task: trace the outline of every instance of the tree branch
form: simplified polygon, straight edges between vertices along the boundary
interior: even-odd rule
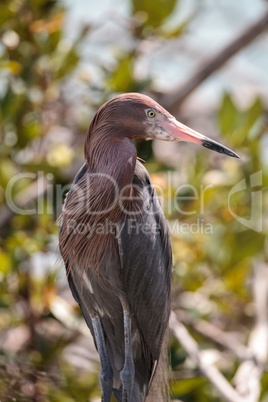
[[[200,352],[198,346],[196,342],[191,336],[183,324],[178,321],[174,312],[172,312],[170,318],[170,323],[169,321],[170,328],[182,346],[198,366],[203,373],[206,378],[211,382],[214,387],[225,401],[230,402],[245,402],[245,400],[241,397],[215,366],[204,361],[204,358]]]
[[[268,268],[265,264],[257,263],[253,268],[253,283],[252,288],[256,311],[256,323],[250,335],[249,340],[248,347],[239,344],[242,353],[243,348],[247,352],[244,360],[239,367],[234,378],[235,389],[215,367],[206,362],[195,341],[188,332],[184,325],[178,321],[173,311],[170,318],[170,328],[183,347],[224,400],[228,402],[258,402],[261,391],[261,378],[266,364],[268,360]],[[218,342],[232,350],[229,345],[230,339],[219,330],[215,331],[215,327],[203,322],[202,326],[196,324],[194,328],[206,334],[214,340],[216,333],[220,338]]]
[[[243,361],[249,359],[253,359],[253,354],[247,347],[237,340],[234,335],[223,331],[214,325],[202,319],[198,320],[194,320],[189,318],[185,312],[180,310],[177,314],[179,320],[207,338],[211,339],[212,341],[230,351],[239,359]]]
[[[241,34],[218,53],[209,59],[196,71],[185,82],[170,93],[162,95],[159,102],[170,111],[175,114],[181,104],[189,94],[195,90],[201,83],[230,59],[234,55],[251,42],[268,28],[268,9],[265,14]]]

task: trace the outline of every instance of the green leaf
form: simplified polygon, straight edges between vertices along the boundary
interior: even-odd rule
[[[263,105],[260,98],[257,98],[249,108],[244,114],[244,120],[245,118],[244,126],[249,138],[252,140],[258,135],[260,131],[259,128],[259,124],[257,124],[262,118],[264,114],[264,110]]]
[[[22,69],[22,68],[21,64],[16,61],[12,60],[8,60],[10,61],[0,63],[0,69],[5,70],[14,75],[18,75],[21,73]]]
[[[0,272],[5,275],[8,274],[11,268],[11,262],[9,257],[8,254],[0,250]]]
[[[172,392],[175,396],[179,396],[190,393],[191,392],[203,385],[205,381],[205,379],[201,377],[194,377],[196,378],[182,379],[181,379],[177,381],[171,386]]]
[[[188,25],[190,21],[187,19],[188,20],[184,21],[178,25],[174,28],[169,30],[165,29],[164,28],[162,32],[161,30],[161,34],[166,38],[164,39],[168,39],[172,38],[177,37],[184,33],[184,32],[187,28]]]
[[[122,58],[119,62],[118,66],[113,73],[111,77],[108,78],[107,82],[110,88],[115,91],[118,92],[131,92],[133,89],[134,84],[133,77],[133,60],[132,55],[127,55],[127,57]]]
[[[239,118],[239,112],[236,107],[229,94],[225,92],[219,111],[219,123],[221,132],[226,135],[233,131],[236,126],[236,124]]]
[[[133,14],[143,12],[146,16],[145,25],[150,26],[154,28],[161,26],[164,21],[173,11],[176,5],[177,1],[175,0],[153,0],[155,1],[147,0],[132,0]]]

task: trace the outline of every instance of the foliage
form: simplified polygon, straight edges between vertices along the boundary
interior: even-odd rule
[[[174,0],[143,1],[133,0],[131,4],[131,16],[127,30],[131,38],[129,46],[116,51],[112,67],[93,61],[102,80],[97,83],[81,73],[81,50],[94,34],[94,25],[82,27],[74,40],[66,38],[65,25],[66,10],[62,2],[55,0],[8,0],[1,4],[0,23],[0,78],[1,86],[0,133],[1,137],[0,158],[0,218],[1,226],[0,253],[0,400],[92,401],[99,396],[97,357],[88,330],[84,326],[77,308],[60,277],[61,267],[57,260],[56,252],[58,227],[55,222],[59,215],[64,194],[83,158],[83,143],[86,127],[98,106],[115,93],[131,91],[152,91],[154,76],[141,77],[135,72],[146,41],[169,43],[185,31],[191,18],[171,28],[167,23],[179,2]],[[139,156],[147,160],[146,165],[156,185],[161,184],[164,193],[163,206],[171,228],[174,257],[174,307],[183,311],[190,320],[205,319],[226,331],[238,333],[245,341],[253,324],[250,284],[252,265],[255,260],[265,260],[266,229],[264,221],[260,232],[242,225],[234,216],[250,218],[252,211],[250,187],[250,176],[261,170],[262,186],[267,186],[268,172],[262,152],[262,145],[265,139],[264,107],[259,97],[245,110],[240,110],[230,93],[224,93],[215,119],[222,141],[241,155],[241,161],[221,157],[202,149],[193,154],[187,151],[189,146],[181,146],[184,157],[184,165],[172,171],[172,186],[167,186],[170,167],[155,161],[150,142],[137,142]],[[170,337],[171,373],[171,395],[184,401],[219,400],[211,385],[198,372],[175,339]],[[9,213],[6,196],[11,180],[19,174],[24,174],[22,179],[15,181],[11,193],[17,204],[30,209],[38,209],[37,213],[27,215]],[[238,361],[227,356],[226,360],[218,363],[229,379],[233,377]],[[192,330],[193,335],[203,350],[215,349],[215,343]],[[248,189],[232,194],[228,209],[228,197],[234,185],[245,178]],[[267,400],[268,379],[266,373],[262,381],[262,401]],[[176,194],[177,177],[183,172],[188,172],[181,184],[187,184]],[[75,94],[77,81],[85,91],[81,94]],[[34,197],[39,182],[41,197]],[[174,225],[178,219],[180,225],[178,234]],[[265,216],[265,198],[263,198],[263,216]]]
[[[175,282],[184,290],[174,302],[176,306],[186,308],[188,320],[204,319],[222,328],[229,333],[236,332],[242,334],[245,342],[254,323],[250,282],[252,274],[252,267],[255,261],[263,259],[267,232],[267,228],[263,228],[258,232],[240,224],[232,213],[245,217],[249,219],[256,205],[252,201],[250,193],[250,176],[257,172],[261,172],[263,183],[267,183],[268,178],[261,159],[261,141],[265,132],[263,106],[258,98],[246,111],[239,111],[229,94],[224,94],[218,115],[218,121],[222,134],[226,138],[233,149],[238,149],[241,156],[248,155],[248,160],[239,162],[231,160],[222,161],[212,168],[209,162],[202,160],[201,154],[197,156],[193,168],[193,173],[188,183],[199,189],[200,178],[204,186],[208,185],[209,181],[214,182],[214,178],[218,183],[199,195],[196,200],[188,201],[183,208],[198,212],[189,216],[179,216],[180,221],[186,222],[190,225],[200,216],[205,227],[209,222],[213,222],[213,236],[208,229],[208,234],[192,233],[173,237],[173,244],[175,268]],[[204,395],[205,401],[208,397],[207,390],[207,383],[201,380],[197,375],[193,384],[187,379],[175,381],[172,388],[175,395],[183,400],[199,400],[197,395]],[[248,188],[234,195],[230,201],[230,209],[228,209],[228,197],[234,185],[245,178]],[[207,339],[199,335],[198,340],[200,348],[212,348]],[[228,376],[234,375],[236,367],[236,361],[231,359],[228,363]],[[173,368],[182,371],[182,375],[187,366],[176,364]],[[260,217],[265,216],[265,204]],[[214,394],[213,400],[218,400]],[[173,214],[172,219],[177,218]],[[257,190],[261,191],[260,185]]]

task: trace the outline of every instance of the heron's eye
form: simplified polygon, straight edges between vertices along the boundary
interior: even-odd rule
[[[150,109],[147,111],[147,116],[151,118],[155,117],[156,114],[154,110]]]

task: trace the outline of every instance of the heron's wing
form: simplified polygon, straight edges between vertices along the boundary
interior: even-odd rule
[[[85,305],[83,303],[83,299],[79,297],[77,286],[75,286],[75,283],[72,270],[68,271],[68,260],[65,260],[64,262],[66,270],[68,273],[67,277],[70,289],[74,298],[79,305],[80,305],[82,312],[87,324],[93,334],[93,330],[91,320],[88,312]],[[67,205],[70,195],[73,190],[75,186],[81,179],[87,171],[87,168],[86,161],[79,170],[76,175],[72,183],[71,187],[69,191],[66,195],[66,196],[62,209],[63,213]],[[62,217],[60,222],[59,235],[59,239],[61,236],[61,230],[63,222],[64,217]]]
[[[143,202],[140,214],[135,217],[129,215],[118,230],[118,247],[127,297],[131,312],[136,321],[141,339],[144,357],[148,364],[151,362],[151,375],[156,362],[159,358],[163,338],[167,327],[170,310],[170,305],[172,270],[172,255],[168,227],[163,213],[147,171],[138,161],[137,163],[133,183],[139,189]]]

